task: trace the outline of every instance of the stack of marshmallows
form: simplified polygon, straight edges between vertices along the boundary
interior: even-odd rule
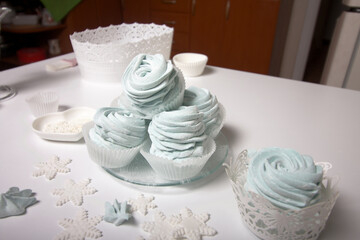
[[[193,177],[199,173],[216,149],[215,139],[223,125],[225,112],[223,107],[207,89],[192,87],[185,89],[185,81],[181,71],[159,54],[155,55],[140,54],[133,59],[126,69],[122,77],[123,92],[119,97],[116,106],[98,109],[92,125],[84,127],[84,135],[90,157],[101,166],[108,168],[117,168],[127,166],[133,159],[140,152],[159,176],[165,179],[174,180],[183,180]]]

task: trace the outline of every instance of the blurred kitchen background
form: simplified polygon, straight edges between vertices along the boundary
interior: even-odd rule
[[[208,64],[228,68],[316,83],[352,89],[360,90],[360,56],[359,52],[360,0],[64,0],[60,1],[48,0],[13,0],[9,1],[0,1],[1,13],[0,45],[1,49],[0,62],[0,71],[8,69],[73,51],[69,38],[72,33],[94,28],[133,22],[165,24],[175,29],[171,56],[181,52],[196,52],[206,54],[209,58]]]

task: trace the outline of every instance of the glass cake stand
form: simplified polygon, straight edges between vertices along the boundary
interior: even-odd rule
[[[113,169],[102,168],[113,176],[124,181],[135,184],[146,186],[169,186],[180,185],[196,181],[201,179],[215,172],[222,164],[226,159],[228,155],[229,151],[229,147],[228,142],[224,134],[223,135],[221,131],[215,139],[216,145],[216,149],[214,153],[210,158],[198,175],[188,179],[182,180],[177,181],[164,179],[159,177],[153,170],[143,156],[139,153],[131,163],[125,167]]]

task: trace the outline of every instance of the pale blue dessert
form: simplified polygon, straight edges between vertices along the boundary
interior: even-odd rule
[[[93,120],[95,124],[93,129],[90,130],[89,135],[91,140],[98,145],[108,148],[117,148],[121,147],[126,148],[130,148],[138,146],[143,143],[146,138],[147,134],[146,124],[144,119],[136,118],[132,113],[125,109],[119,108],[100,108],[96,113]]]
[[[187,107],[183,106],[177,110],[162,112],[154,116],[149,126],[148,130],[151,141],[148,142],[140,152],[159,176],[165,179],[185,181],[192,178],[198,174],[216,150],[216,143],[212,138],[205,134],[205,126],[203,120],[203,114],[199,112],[196,106]]]
[[[128,165],[135,157],[143,146],[147,137],[147,126],[145,120],[134,116],[132,113],[125,109],[121,108],[100,108],[95,115],[93,121],[83,126],[83,134],[90,157],[94,162],[103,167],[108,168],[119,168]]]
[[[27,189],[20,191],[18,187],[12,187],[5,193],[1,193],[0,196],[0,218],[4,218],[6,217],[24,214],[26,210],[26,208],[36,203],[37,201],[35,197],[33,196],[34,194],[31,189]]]
[[[128,206],[126,201],[120,203],[115,199],[114,203],[113,205],[108,202],[105,203],[105,211],[104,220],[107,222],[112,223],[117,226],[121,225],[124,222],[130,219],[132,215],[128,212]]]
[[[215,137],[219,132],[222,125],[223,120],[224,116],[222,115],[220,107],[216,97],[210,93],[207,89],[195,87],[196,86],[191,86],[185,90],[184,97],[183,106],[197,106],[199,111],[205,115],[203,120],[205,124],[206,128],[206,133],[211,136]]]
[[[315,165],[313,160],[310,156],[302,155],[291,149],[275,148],[265,148],[256,153],[250,162],[248,169],[247,178],[245,188],[262,196],[268,200],[274,205],[283,209],[300,209],[316,203],[320,200],[322,186],[323,170],[321,166]]]
[[[180,107],[178,110],[163,112],[154,116],[152,121],[149,126],[148,132],[152,143],[149,153],[162,157],[170,159],[181,159],[202,156],[206,148],[205,144],[208,137],[205,133],[205,126],[203,122],[203,114],[199,112],[196,106],[189,107]]]
[[[153,55],[139,54],[132,60],[126,69],[122,77],[122,83],[125,97],[119,99],[119,105],[124,106],[134,113],[146,118],[149,119],[154,115],[160,112],[176,109],[182,104],[185,85],[184,77],[181,73],[170,61],[166,61],[164,57],[160,54]]]

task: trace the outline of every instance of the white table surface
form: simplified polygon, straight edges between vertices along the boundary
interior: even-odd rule
[[[75,143],[56,142],[43,140],[32,132],[31,124],[34,119],[25,101],[26,98],[40,91],[55,90],[60,94],[60,105],[62,109],[71,107],[84,106],[95,108],[106,106],[121,93],[121,83],[93,83],[82,80],[78,67],[73,68],[54,73],[45,72],[45,64],[57,60],[54,58],[6,71],[0,72],[0,85],[9,85],[17,89],[17,96],[0,104],[0,193],[6,192],[10,187],[15,186],[24,189],[31,188],[40,202],[28,208],[25,215],[0,219],[0,239],[52,239],[64,229],[57,224],[59,220],[66,218],[74,218],[76,212],[82,207],[89,211],[89,216],[104,215],[104,203],[116,199],[122,201],[137,197],[140,193],[155,197],[154,201],[158,208],[168,216],[178,213],[183,207],[188,207],[195,213],[209,213],[211,217],[207,224],[217,230],[217,235],[213,237],[203,237],[203,239],[257,239],[242,222],[229,181],[223,169],[200,181],[192,184],[172,187],[143,187],[123,182],[109,175],[90,160],[83,140]],[[360,92],[237,71],[214,67],[207,67],[201,77],[185,79],[187,86],[193,85],[209,89],[225,107],[227,112],[225,125],[222,131],[228,138],[234,157],[246,148],[250,149],[274,146],[292,148],[303,154],[309,154],[317,161],[328,161],[334,165],[329,175],[339,175],[341,180],[339,184],[340,196],[322,234],[319,239],[358,239],[360,235],[359,223],[360,219]],[[50,193],[56,188],[61,188],[67,179],[79,181],[85,178],[92,178],[91,186],[99,191],[93,195],[85,196],[83,205],[79,207],[69,202],[59,207],[55,205],[58,198]],[[103,234],[102,239],[136,239],[140,236],[148,238],[149,234],[141,230],[140,225],[145,221],[152,221],[153,211],[145,216],[135,213],[133,220],[119,227],[103,221],[96,226]],[[48,160],[57,154],[61,159],[69,158],[73,160],[68,166],[72,172],[65,174],[59,174],[52,180],[32,176],[36,163]],[[70,54],[59,58],[69,58],[74,55]]]

